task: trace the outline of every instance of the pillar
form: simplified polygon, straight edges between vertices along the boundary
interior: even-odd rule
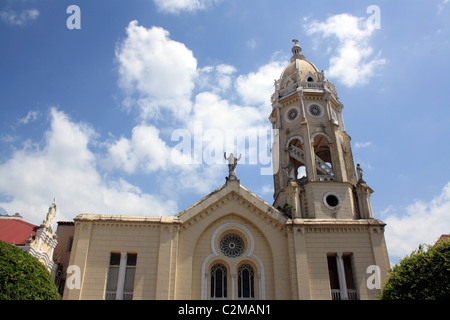
[[[338,273],[339,282],[340,290],[340,294],[341,300],[348,300],[348,296],[346,282],[344,265],[342,257],[342,253],[337,253],[336,256],[337,267]]]

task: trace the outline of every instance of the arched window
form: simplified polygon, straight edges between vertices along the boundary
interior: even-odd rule
[[[290,139],[288,149],[290,153],[290,160],[292,167],[287,169],[293,169],[293,173],[289,172],[290,177],[298,181],[306,178],[305,159],[302,143],[298,138],[295,138],[291,140]]]
[[[334,174],[332,161],[331,154],[331,150],[330,150],[328,137],[322,134],[316,134],[313,140],[313,144],[318,180],[323,181],[321,180],[328,181],[329,179],[333,179]]]
[[[254,271],[252,267],[248,264],[244,264],[239,267],[238,272],[238,298],[246,298],[250,299],[255,297],[254,294]]]
[[[213,265],[211,269],[211,298],[227,298],[227,270],[225,266],[225,265],[219,263],[214,265]]]

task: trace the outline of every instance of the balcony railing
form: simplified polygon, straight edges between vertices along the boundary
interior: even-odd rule
[[[343,300],[341,296],[341,290],[339,289],[332,289],[331,292],[332,300]],[[357,295],[357,291],[354,289],[347,289],[347,296],[348,300],[358,300]]]
[[[283,98],[288,96],[296,92],[299,87],[306,89],[311,89],[322,90],[326,88],[327,88],[335,95],[337,95],[335,85],[329,82],[301,82],[299,83],[295,83],[285,88],[279,90],[278,93],[278,98]],[[272,98],[275,99],[275,97]]]
[[[124,292],[123,296],[123,300],[132,300],[133,298],[133,292]]]
[[[116,298],[116,291],[106,291],[105,296],[105,300],[115,300]]]
[[[331,182],[334,181],[334,176],[332,175],[317,175],[317,181]]]
[[[105,294],[105,300],[116,300],[116,291],[107,291]],[[124,292],[123,295],[123,300],[132,300],[133,298],[133,292]]]
[[[308,89],[324,89],[324,83],[322,82],[301,82],[301,87]]]

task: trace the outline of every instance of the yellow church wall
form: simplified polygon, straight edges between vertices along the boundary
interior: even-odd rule
[[[307,210],[311,210],[308,216],[323,219],[335,218],[342,219],[355,219],[355,211],[352,187],[349,183],[334,183],[331,185],[325,182],[310,182],[305,186],[305,190],[309,205]],[[325,206],[323,199],[324,195],[329,192],[334,192],[340,197],[341,203],[340,208],[333,210],[331,210]]]
[[[346,226],[336,226],[330,225],[305,227],[306,232],[305,236],[308,264],[311,295],[311,299],[320,299],[327,300],[331,299],[329,274],[327,262],[327,255],[334,255],[338,253],[351,255],[353,278],[359,299],[363,300],[370,299],[374,299],[379,290],[368,290],[366,283],[367,279],[370,274],[366,273],[367,268],[380,262],[375,260],[375,256],[383,247],[372,247],[371,233],[369,226],[348,223],[350,224]],[[383,264],[379,267],[383,268]]]
[[[134,217],[83,215],[76,218],[75,239],[70,263],[81,266],[82,285],[80,290],[67,290],[64,299],[104,299],[111,252],[124,254],[137,253],[137,260],[133,299],[210,299],[210,269],[213,264],[220,262],[226,265],[229,273],[228,286],[228,299],[237,298],[237,268],[244,263],[250,264],[255,272],[255,299],[331,299],[330,283],[327,262],[327,255],[339,253],[351,254],[354,281],[359,299],[373,299],[378,290],[368,290],[366,285],[367,277],[366,270],[369,265],[380,265],[384,280],[388,262],[383,232],[384,225],[380,220],[324,219],[300,219],[288,220],[242,187],[236,182],[229,182],[221,189],[185,212],[173,217]],[[228,233],[235,233],[244,240],[245,249],[241,256],[234,258],[226,257],[219,248],[220,239]],[[336,192],[348,189],[346,184],[336,185]],[[327,185],[316,182],[316,188]],[[343,205],[339,210],[349,209]],[[322,194],[316,190],[313,194]],[[322,191],[330,191],[329,187]]]
[[[76,243],[72,246],[76,251],[72,252],[70,264],[82,266],[82,283],[81,290],[65,290],[65,299],[104,299],[111,253],[137,253],[137,260],[134,293],[134,299],[156,299],[156,283],[158,268],[158,261],[159,255],[164,253],[160,249],[161,226],[158,224],[110,222],[84,222],[78,224],[75,234]],[[90,237],[83,237],[82,225],[86,230],[89,224],[90,232],[84,233]],[[80,247],[77,242],[83,243]]]

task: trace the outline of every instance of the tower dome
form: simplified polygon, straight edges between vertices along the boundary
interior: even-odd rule
[[[305,56],[301,54],[302,49],[297,40],[294,39],[293,42],[295,43],[292,49],[293,56],[291,58],[290,63],[286,67],[282,73],[280,77],[280,84],[284,87],[292,81],[295,82],[301,81],[302,82],[314,82],[319,81],[319,71],[316,66],[312,63],[306,60]]]

